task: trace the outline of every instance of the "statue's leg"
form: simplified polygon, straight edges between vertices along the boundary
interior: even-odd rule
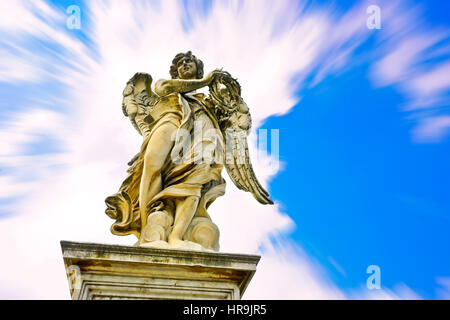
[[[174,224],[173,229],[171,233],[168,237],[168,244],[175,246],[179,245],[182,241],[183,236],[193,218],[198,206],[199,200],[199,196],[188,196],[188,197],[180,199],[176,201],[176,208]]]
[[[141,228],[144,228],[147,222],[147,205],[152,198],[161,190],[161,170],[166,161],[169,154],[174,144],[172,136],[177,129],[176,125],[169,123],[164,124],[155,131],[151,137],[145,152],[143,170],[140,185],[139,198],[141,221]]]

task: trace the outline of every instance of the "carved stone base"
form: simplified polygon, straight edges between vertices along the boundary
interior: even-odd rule
[[[108,299],[240,299],[255,272],[260,256],[252,255],[232,254],[137,247],[60,241],[72,299],[77,300]]]

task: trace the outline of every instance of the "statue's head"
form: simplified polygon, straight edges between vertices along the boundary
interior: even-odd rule
[[[184,53],[180,53],[176,55],[172,62],[170,69],[170,74],[173,79],[199,79],[203,78],[203,62],[199,59],[194,56],[191,51]]]

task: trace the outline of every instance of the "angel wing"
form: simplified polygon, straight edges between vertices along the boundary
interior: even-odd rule
[[[132,124],[135,128],[143,137],[145,139],[151,131],[151,126],[152,120],[150,113],[158,97],[151,89],[152,79],[151,75],[146,73],[136,73],[127,83],[123,93],[122,110],[125,116],[129,117]]]
[[[224,135],[226,143],[225,166],[230,177],[233,182],[238,188],[247,192],[251,192],[258,202],[265,204],[273,204],[268,193],[261,185],[255,175],[250,159],[247,137],[251,127],[251,118],[249,109],[243,100],[240,96],[241,87],[235,78],[234,80],[229,73],[221,71],[222,73],[210,87],[210,99],[215,107],[214,111]],[[220,87],[225,84],[225,88]]]
[[[273,204],[273,201],[269,198],[269,194],[261,185],[256,177],[251,163],[247,139],[247,136],[251,126],[251,119],[249,111],[241,112],[241,107],[233,113],[228,121],[232,125],[225,130],[226,147],[227,145],[225,164],[228,173],[231,179],[238,188],[247,192],[251,192],[257,201],[263,204]]]

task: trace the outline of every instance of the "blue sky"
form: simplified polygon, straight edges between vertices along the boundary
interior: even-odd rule
[[[450,271],[450,216],[450,168],[449,141],[444,141],[438,144],[412,144],[409,132],[412,126],[393,106],[401,104],[403,100],[393,89],[387,88],[375,90],[368,85],[365,66],[346,73],[335,79],[327,79],[320,85],[306,93],[301,103],[289,114],[268,119],[262,128],[284,128],[280,134],[280,159],[286,163],[286,168],[270,184],[273,197],[283,203],[288,214],[296,220],[297,228],[291,236],[330,270],[338,284],[345,288],[351,288],[368,278],[364,268],[373,264],[380,266],[384,285],[391,286],[400,280],[406,283],[426,297],[435,298],[435,287],[434,278]],[[344,276],[329,261],[330,256],[345,270]],[[285,136],[295,136],[296,140],[285,139]]]
[[[7,230],[3,240],[14,244],[5,254],[19,263],[4,272],[27,272],[26,261],[37,261],[35,267],[44,272],[58,272],[61,279],[46,293],[5,277],[0,277],[0,298],[61,298],[54,292],[65,290],[64,276],[57,246],[60,239],[132,244],[130,240],[107,235],[110,222],[103,213],[103,199],[117,188],[124,177],[127,162],[139,148],[139,139],[120,111],[121,92],[126,81],[137,71],[149,72],[157,78],[167,76],[168,64],[175,53],[189,49],[202,58],[207,70],[222,66],[239,79],[254,119],[254,129],[279,129],[279,172],[267,169],[268,157],[255,161],[256,172],[271,194],[277,206],[262,208],[247,195],[237,192],[229,181],[226,195],[213,206],[222,235],[222,251],[258,253],[264,257],[253,288],[249,287],[248,298],[400,298],[449,299],[450,292],[450,76],[449,3],[438,1],[379,1],[382,29],[367,30],[365,9],[373,2],[357,1],[280,1],[280,7],[273,8],[270,2],[185,1],[137,3],[86,3],[79,1],[38,1],[33,4],[25,2],[1,10],[0,71],[0,192],[0,225]],[[381,295],[366,288],[367,268],[377,264],[381,271]],[[66,8],[74,3],[81,8],[82,26],[81,30],[68,30]],[[36,240],[51,259],[42,261],[26,249],[25,235],[36,234]],[[285,269],[286,278],[272,283],[273,273]],[[241,203],[245,215],[233,213],[233,203]],[[295,278],[303,285],[295,289]],[[38,230],[47,230],[44,238]]]
[[[337,76],[330,75],[319,85],[309,90],[299,89],[303,94],[303,100],[287,115],[270,117],[263,125],[264,129],[283,128],[280,134],[280,159],[286,163],[286,167],[270,184],[274,198],[282,202],[287,212],[297,222],[297,229],[290,235],[326,267],[341,288],[351,289],[366,279],[365,267],[372,264],[380,266],[384,285],[390,287],[401,280],[424,298],[437,298],[435,278],[449,273],[450,264],[450,141],[447,137],[436,143],[413,143],[410,133],[416,124],[416,119],[406,119],[400,108],[406,102],[405,97],[392,87],[374,88],[368,77],[371,61],[366,61]],[[424,10],[428,25],[448,26],[448,3],[436,2],[427,2]],[[359,55],[368,56],[376,49],[373,41],[369,41],[360,47]],[[450,106],[450,99],[441,106],[443,114]],[[338,262],[339,268],[333,267],[333,262]],[[423,63],[430,65],[432,61]]]

